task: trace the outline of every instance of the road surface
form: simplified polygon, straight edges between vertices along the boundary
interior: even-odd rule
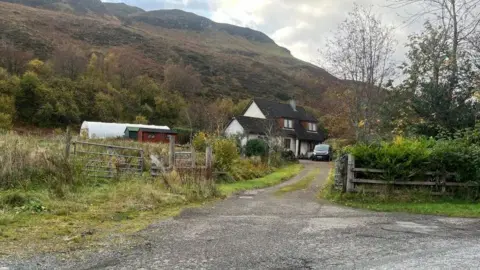
[[[480,220],[415,215],[394,213],[379,213],[336,206],[316,199],[316,193],[326,178],[331,164],[320,162],[305,162],[305,170],[282,186],[300,180],[311,170],[320,167],[320,173],[308,190],[291,192],[279,197],[273,194],[279,187],[245,192],[203,207],[185,210],[177,217],[154,224],[137,235],[143,240],[135,246],[102,251],[66,261],[55,255],[40,256],[25,261],[4,263],[5,269],[282,269],[480,269]]]

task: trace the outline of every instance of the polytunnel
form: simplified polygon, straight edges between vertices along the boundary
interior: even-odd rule
[[[127,127],[138,128],[143,128],[158,129],[169,130],[171,129],[167,126],[144,125],[140,124],[116,123],[96,122],[84,121],[81,126],[80,132],[80,136],[91,139],[97,138],[101,139],[110,138],[117,138],[124,137],[125,131]]]

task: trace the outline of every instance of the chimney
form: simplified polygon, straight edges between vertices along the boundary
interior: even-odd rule
[[[290,105],[294,111],[297,111],[296,105],[296,101],[293,99],[292,98],[289,102]]]

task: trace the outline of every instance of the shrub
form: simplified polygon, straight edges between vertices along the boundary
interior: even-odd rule
[[[295,161],[296,159],[294,152],[290,150],[286,151],[281,152],[281,156],[285,161],[290,162]]]
[[[253,156],[263,156],[267,155],[268,147],[264,140],[257,139],[253,139],[248,141],[245,148],[245,152],[248,157]]]
[[[229,172],[230,171],[235,160],[239,158],[238,150],[236,144],[234,140],[222,138],[223,139],[217,139],[214,143],[213,149],[215,156],[215,166],[218,170],[225,171]]]
[[[192,144],[195,150],[198,151],[204,152],[206,150],[207,144],[207,137],[205,133],[204,132],[200,132],[196,134],[193,139]]]

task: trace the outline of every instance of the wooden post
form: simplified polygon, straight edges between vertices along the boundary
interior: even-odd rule
[[[114,151],[112,147],[108,147],[107,150],[109,160],[108,165],[108,176],[109,178],[113,178],[114,176],[114,166],[113,157]]]
[[[191,154],[191,161],[192,165],[191,163],[192,168],[195,168],[196,166],[196,154],[194,149],[192,147]]]
[[[68,126],[66,130],[65,141],[65,159],[68,159],[70,154],[71,141],[72,137],[71,134],[70,129]]]
[[[144,167],[144,150],[141,150],[140,153],[140,159],[139,161],[140,165],[139,163],[140,167],[140,175],[144,174],[143,173]]]
[[[212,167],[213,163],[212,154],[212,148],[211,146],[207,146],[206,149],[206,162],[205,160],[206,166],[206,177],[207,179],[211,179],[212,175]]]
[[[171,167],[173,169],[175,165],[175,137],[171,135],[168,135],[169,141],[169,167]]]
[[[349,154],[348,156],[347,171],[347,176],[346,191],[349,192],[355,192],[355,187],[353,182],[354,178],[354,173],[353,169],[355,168],[355,160],[353,155]]]

